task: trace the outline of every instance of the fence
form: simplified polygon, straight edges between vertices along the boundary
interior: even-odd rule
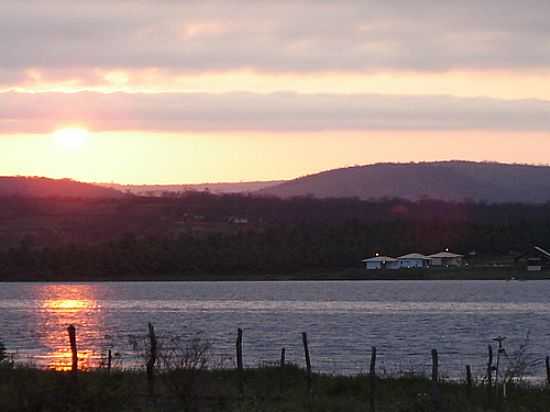
[[[506,354],[503,343],[505,338],[497,337],[494,345],[487,345],[487,361],[485,375],[478,378],[486,389],[487,405],[498,405],[506,400],[508,390],[507,386],[511,381],[509,376],[505,376],[503,370],[503,364]],[[161,361],[162,357],[160,344],[153,325],[149,323],[143,346],[141,347],[145,369],[149,397],[155,397],[155,388],[156,376],[162,369]],[[434,411],[441,410],[442,397],[441,392],[440,358],[437,349],[431,349],[431,400]],[[244,331],[239,327],[236,334],[235,349],[235,367],[237,371],[239,397],[245,397],[245,355],[243,342],[244,338]],[[380,378],[377,373],[377,348],[373,346],[370,352],[368,375],[368,389],[369,409],[374,412],[376,408],[377,389]],[[304,331],[301,335],[305,368],[304,372],[305,388],[309,397],[314,397],[314,376],[308,334]],[[68,338],[67,342],[70,355],[70,367],[65,368],[76,377],[83,369],[79,362],[78,330],[71,324],[67,329]],[[201,350],[201,346],[196,346],[192,348],[195,352],[183,356],[196,356],[177,361],[177,366],[185,368],[204,367],[201,358],[204,354]],[[285,371],[288,366],[286,358],[286,348],[282,347],[280,353],[280,360],[272,362],[270,366],[279,368],[279,390],[282,394],[285,385]],[[472,375],[472,366],[466,364],[463,377],[467,398],[471,396],[476,380]],[[114,366],[112,349],[107,349],[100,367],[110,374]],[[550,357],[546,356],[543,363],[546,377],[546,383],[550,388]],[[171,351],[175,349],[168,346],[161,349],[167,351]]]

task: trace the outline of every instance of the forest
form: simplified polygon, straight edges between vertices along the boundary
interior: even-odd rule
[[[308,197],[284,199],[246,195],[216,195],[204,192],[185,192],[156,198],[133,196],[116,199],[90,199],[5,197],[0,202],[0,276],[5,279],[45,279],[114,278],[125,276],[145,277],[210,274],[231,275],[333,271],[361,268],[361,259],[379,253],[395,256],[411,252],[432,253],[448,248],[456,252],[475,257],[513,256],[536,244],[544,247],[550,245],[550,204],[492,204],[465,202],[447,202],[425,199],[416,202],[397,199],[386,199],[367,201],[353,198],[319,199]]]

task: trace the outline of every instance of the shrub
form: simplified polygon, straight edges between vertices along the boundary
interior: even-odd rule
[[[4,362],[7,358],[7,355],[5,346],[1,340],[0,343],[0,363]]]

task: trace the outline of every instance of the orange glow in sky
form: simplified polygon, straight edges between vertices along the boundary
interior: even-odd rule
[[[464,97],[473,97],[482,96],[503,99],[537,99],[550,100],[550,70],[521,70],[517,71],[503,70],[477,71],[456,70],[442,72],[386,71],[352,72],[340,72],[334,71],[305,74],[285,72],[281,73],[260,72],[251,70],[212,71],[201,73],[179,73],[156,69],[103,71],[96,70],[81,77],[72,73],[66,73],[71,79],[50,78],[47,74],[43,75],[34,71],[27,73],[21,83],[9,87],[0,85],[0,91],[15,90],[22,92],[75,92],[89,90],[107,93],[118,92],[166,93],[187,92],[227,93],[237,91],[246,91],[254,93],[273,93],[283,91],[294,91],[302,93],[321,93],[354,94],[364,93],[406,95],[450,95]]]
[[[309,1],[249,3],[214,0],[205,4],[194,2],[135,3],[131,14],[121,2],[64,2],[30,7],[22,2],[0,2],[0,27],[4,27],[2,64],[0,68],[0,175],[39,175],[91,181],[130,183],[184,183],[285,179],[342,166],[371,163],[453,159],[545,163],[550,146],[550,66],[547,40],[550,34],[544,17],[550,13],[550,3],[540,2],[449,2],[442,6],[431,1],[370,4],[359,2],[324,2],[313,7]]]
[[[85,145],[78,150],[68,150],[58,144],[54,136],[22,135],[0,138],[0,154],[9,151],[13,155],[2,160],[2,173],[13,175],[44,175],[59,178],[68,176],[83,181],[133,183],[194,183],[220,181],[266,180],[290,178],[332,168],[387,161],[403,161],[464,159],[477,161],[492,160],[511,162],[547,163],[550,141],[547,133],[522,133],[519,139],[517,133],[493,133],[485,131],[462,131],[448,132],[418,131],[412,132],[396,131],[350,132],[317,133],[238,133],[212,134],[119,132],[115,133],[90,133]],[[479,145],[484,142],[482,148],[471,150]]]

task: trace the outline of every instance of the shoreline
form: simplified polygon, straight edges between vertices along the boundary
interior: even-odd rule
[[[250,273],[228,274],[184,274],[150,275],[134,274],[101,276],[103,275],[41,275],[37,274],[27,275],[0,275],[0,282],[19,282],[23,283],[42,282],[168,282],[172,281],[189,282],[205,281],[209,282],[226,281],[242,282],[247,281],[259,282],[264,281],[429,281],[462,280],[493,281],[498,280],[505,281],[550,280],[550,271],[534,272],[529,272],[511,267],[488,268],[484,267],[470,267],[461,269],[393,270],[368,271],[357,269],[317,271],[308,271],[289,273]]]

